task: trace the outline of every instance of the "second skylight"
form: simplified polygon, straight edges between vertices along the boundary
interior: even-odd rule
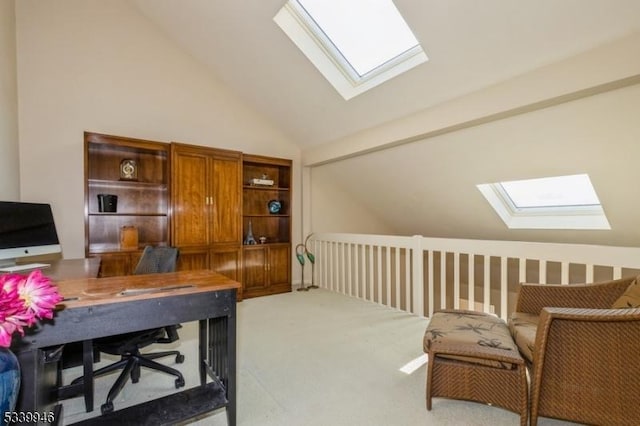
[[[476,185],[496,212],[509,228],[514,229],[611,229],[595,190],[587,174],[579,174],[513,181],[506,181],[494,183]]]

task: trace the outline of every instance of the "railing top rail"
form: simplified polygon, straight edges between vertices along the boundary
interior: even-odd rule
[[[415,248],[415,237],[369,234],[332,233],[314,233],[312,239],[320,241],[329,241],[333,242],[357,244],[380,246],[387,246],[403,248]]]
[[[398,236],[366,234],[330,233],[319,233],[313,235],[313,239],[321,241],[396,247],[411,249],[418,249],[449,252],[491,256],[574,263],[640,269],[640,248],[596,245],[513,241],[458,239],[437,238],[417,236]]]

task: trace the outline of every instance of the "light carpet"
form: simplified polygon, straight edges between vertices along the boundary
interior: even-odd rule
[[[429,320],[320,288],[305,292],[296,292],[244,300],[238,304],[237,424],[249,426],[300,426],[443,425],[506,425],[519,425],[519,415],[499,408],[476,403],[434,398],[432,411],[428,412],[425,406],[425,364],[408,374],[400,369],[408,363],[422,356],[422,337]],[[140,383],[128,383],[114,404],[117,409],[176,391],[173,377],[143,369]],[[174,365],[174,359],[168,358],[164,362],[180,369],[185,376],[187,388],[198,385],[197,367],[189,361],[197,359],[197,322],[184,324],[180,332],[181,339],[173,345],[186,355],[186,363]],[[64,425],[100,414],[100,406],[116,376],[113,374],[96,380],[96,407],[92,413],[85,413],[83,398],[74,398],[64,402]],[[227,426],[226,411],[220,410],[206,417],[183,423],[192,425]],[[567,422],[544,418],[538,423],[542,426],[572,425]],[[65,384],[80,373],[79,367],[64,371]],[[148,351],[166,350],[168,345],[149,346]],[[101,365],[114,360],[103,355]]]

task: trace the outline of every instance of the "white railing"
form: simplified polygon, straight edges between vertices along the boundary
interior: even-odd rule
[[[640,248],[567,244],[428,238],[420,236],[407,237],[380,235],[324,233],[311,235],[307,247],[315,256],[313,282],[321,287],[423,316],[430,316],[436,309],[451,308],[469,308],[496,313],[505,319],[512,310],[519,282],[530,282],[563,284],[594,282],[640,274]]]

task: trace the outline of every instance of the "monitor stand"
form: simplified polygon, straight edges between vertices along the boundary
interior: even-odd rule
[[[30,271],[36,269],[42,269],[50,267],[50,264],[44,263],[34,263],[16,264],[16,259],[6,259],[1,261],[0,262],[0,272],[17,272]]]

